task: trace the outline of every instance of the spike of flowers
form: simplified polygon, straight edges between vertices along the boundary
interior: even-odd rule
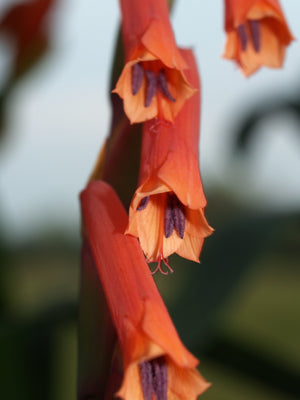
[[[157,117],[172,122],[187,99],[193,95],[195,91],[186,78],[184,71],[187,66],[177,47],[169,19],[168,9],[166,0],[150,0],[146,1],[134,0],[120,0],[122,15],[122,32],[125,51],[125,65],[116,86],[115,91],[124,101],[124,110],[131,123],[140,122]]]
[[[198,151],[199,139],[199,129],[200,89],[194,96],[188,100],[176,118],[173,124],[162,124],[155,126],[152,120],[144,123],[139,186],[132,200],[129,213],[129,225],[125,233],[138,237],[142,248],[149,261],[160,261],[175,252],[184,257],[199,262],[199,256],[205,237],[211,234],[213,230],[208,224],[204,215],[204,208],[206,204],[199,169],[199,155]],[[195,61],[192,51],[188,50],[180,51],[188,66],[187,76],[193,86],[199,89],[199,78]]]
[[[227,35],[224,57],[230,59],[235,60],[245,76],[249,76],[263,66],[274,68],[278,68],[282,67],[285,55],[285,49],[289,45],[293,38],[278,0],[225,0],[225,28]]]
[[[152,400],[154,392],[158,400],[186,400],[195,399],[210,386],[195,368],[198,362],[193,355],[189,353],[180,340],[151,275],[137,240],[123,234],[125,228],[128,222],[128,217],[116,194],[108,184],[98,181],[92,181],[81,194],[81,204],[85,235],[98,273],[118,337],[123,359],[124,374],[121,387],[116,395],[125,400]]]

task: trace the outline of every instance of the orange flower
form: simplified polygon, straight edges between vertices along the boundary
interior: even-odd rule
[[[158,117],[172,122],[174,118],[188,98],[192,96],[195,91],[187,80],[183,71],[187,66],[176,45],[169,19],[167,4],[167,0],[149,0],[145,1],[135,0],[121,0],[122,18],[122,30],[125,53],[125,65],[114,91],[124,100],[124,110],[131,123],[140,122]]]
[[[243,73],[248,76],[264,65],[273,68],[281,68],[285,55],[285,49],[293,39],[293,37],[289,29],[282,10],[278,0],[225,0],[225,29],[227,33],[227,40],[224,57],[230,59],[236,60]]]
[[[154,282],[147,265],[137,240],[123,234],[128,221],[128,217],[117,196],[108,184],[98,181],[92,181],[81,194],[81,203],[85,232],[116,330],[123,358],[124,375],[121,387],[116,395],[125,400],[146,400],[151,399],[154,392],[158,400],[172,399],[177,400],[196,400],[197,396],[210,386],[202,377],[195,368],[198,362],[187,350],[180,340]]]
[[[208,224],[204,215],[204,208],[206,204],[199,169],[199,124],[200,100],[199,79],[196,65],[192,51],[183,49],[181,53],[189,67],[187,74],[188,78],[198,90],[194,96],[188,100],[176,118],[173,125],[169,124],[160,124],[156,127],[153,121],[144,123],[139,186],[132,200],[129,213],[129,224],[126,233],[138,237],[142,248],[149,261],[160,261],[175,252],[184,257],[198,262],[204,238],[212,233],[212,229]]]

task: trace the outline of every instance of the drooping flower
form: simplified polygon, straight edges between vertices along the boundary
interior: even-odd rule
[[[81,194],[81,205],[85,234],[106,299],[117,334],[122,354],[124,373],[122,383],[117,395],[124,400],[151,400],[154,392],[158,400],[196,400],[197,396],[210,386],[195,368],[198,362],[193,355],[189,353],[180,340],[157,289],[137,240],[138,239],[122,234],[128,222],[128,217],[117,196],[109,185],[100,181],[94,181],[89,183],[87,187]]]
[[[224,56],[226,58],[235,60],[245,75],[249,76],[262,66],[274,68],[278,68],[282,67],[285,55],[285,49],[289,45],[293,38],[278,0],[225,0],[225,29],[227,33],[227,39]]]
[[[114,90],[124,100],[124,110],[131,123],[141,122],[158,117],[172,122],[186,100],[193,95],[195,91],[186,78],[184,71],[187,66],[176,45],[169,18],[167,0],[149,0],[145,1],[135,0],[120,0],[122,15],[122,33],[125,52],[125,65]]]
[[[170,255],[175,252],[181,256],[199,262],[199,256],[205,237],[211,234],[213,230],[208,224],[204,215],[206,200],[203,189],[199,169],[199,152],[200,96],[199,79],[195,60],[191,50],[182,50],[181,54],[189,67],[187,74],[188,79],[198,90],[196,94],[186,102],[182,109],[175,119],[173,124],[155,124],[152,120],[144,123],[142,146],[139,185],[132,200],[129,213],[129,224],[126,233],[138,237],[145,255],[149,261],[157,261],[164,260]]]

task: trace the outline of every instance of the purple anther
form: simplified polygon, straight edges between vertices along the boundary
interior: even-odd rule
[[[154,393],[156,400],[167,400],[168,380],[167,369],[167,365],[164,357],[159,357],[152,360],[143,362],[139,364],[140,370],[141,381],[142,389],[144,400],[152,400]]]
[[[246,29],[244,24],[242,24],[237,27],[237,31],[239,36],[242,48],[242,51],[246,51],[248,39]]]
[[[164,69],[161,69],[159,72],[157,77],[158,85],[159,88],[165,97],[171,101],[174,102],[176,101],[172,96],[169,91],[169,90],[165,73]]]
[[[132,75],[131,84],[132,94],[135,95],[136,95],[141,87],[143,81],[144,71],[142,65],[139,63],[137,63],[132,66]]]
[[[257,53],[260,51],[261,43],[260,25],[259,21],[255,20],[250,20],[249,23],[251,35],[251,37],[253,45],[254,48]]]
[[[149,202],[150,196],[145,196],[147,197],[142,198],[140,202],[138,207],[137,208],[138,211],[140,211],[144,210],[147,206]]]
[[[140,370],[141,379],[141,383],[144,400],[152,400],[153,384],[153,379],[151,363],[150,361],[146,361],[139,364]]]
[[[179,201],[175,194],[167,194],[167,202],[165,210],[165,222],[164,229],[165,237],[167,238],[171,236],[175,228],[179,237],[183,240],[185,229],[185,212],[183,204]]]
[[[167,201],[165,210],[164,225],[164,233],[166,238],[168,238],[172,235],[174,228],[173,209],[173,202],[172,197],[171,195],[167,195]]]
[[[185,218],[184,207],[182,203],[174,196],[173,204],[173,208],[172,210],[174,225],[179,237],[183,240],[185,229]]]
[[[157,89],[157,82],[156,77],[153,71],[147,70],[145,70],[145,74],[147,81],[147,85],[145,103],[145,107],[147,107],[150,105],[153,98],[156,93]]]
[[[151,361],[153,377],[153,389],[157,400],[167,400],[168,383],[167,366],[166,362],[164,357],[161,357],[154,359]]]

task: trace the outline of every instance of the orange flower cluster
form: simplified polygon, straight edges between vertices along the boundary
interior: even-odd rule
[[[139,185],[131,203],[129,214],[129,225],[126,232],[139,238],[141,246],[148,260],[155,261],[165,260],[169,256],[175,252],[188,259],[198,262],[204,238],[212,233],[212,229],[208,224],[204,215],[206,200],[203,189],[199,169],[199,147],[200,101],[200,86],[196,63],[191,50],[181,50],[180,53],[189,68],[185,73],[191,83],[197,90],[193,97],[186,102],[173,124],[166,124],[158,122],[149,121],[144,124],[142,144]]]
[[[105,311],[110,311],[105,316],[106,332],[111,332],[111,349],[115,346],[115,354],[107,356],[112,366],[102,377],[104,400],[117,396],[124,400],[195,400],[210,386],[196,369],[198,361],[185,347],[179,337],[153,279],[147,262],[157,262],[156,271],[168,274],[162,267],[162,260],[172,273],[168,258],[174,253],[198,263],[204,240],[214,232],[205,218],[206,202],[199,167],[200,83],[196,62],[192,50],[178,48],[170,22],[167,0],[120,0],[122,20],[122,34],[125,57],[114,91],[123,101],[116,96],[115,109],[120,112],[112,124],[111,147],[131,144],[124,132],[133,131],[132,124],[143,123],[139,176],[139,181],[129,208],[129,217],[113,189],[105,182],[93,180],[81,194],[83,248],[82,267],[83,274],[92,271],[97,273],[94,285],[101,294]],[[248,77],[262,66],[278,68],[283,64],[286,48],[293,39],[278,0],[225,0],[225,29],[227,36],[224,57],[235,61],[244,74]],[[14,58],[8,82],[4,90],[6,96],[16,80],[42,57],[48,47],[48,17],[57,0],[29,0],[12,5],[0,20],[0,35],[7,36],[14,47]],[[113,367],[115,360],[121,354],[121,380]],[[99,165],[110,168],[114,161],[105,164],[106,146],[99,158]],[[80,393],[79,398],[101,398],[93,393]],[[82,293],[91,286],[83,278]],[[101,307],[97,301],[91,302],[89,297],[87,303],[97,307],[97,312]],[[92,323],[82,329],[89,330],[97,318],[92,312]],[[88,376],[88,384],[94,384],[94,377]],[[93,348],[93,343],[88,342],[88,347]],[[94,337],[98,331],[93,329]]]
[[[121,350],[123,375],[121,386],[116,395],[125,400],[179,400],[195,399],[210,386],[196,369],[198,362],[186,349],[181,342],[160,296],[145,259],[158,262],[158,269],[165,273],[161,267],[162,259],[168,267],[167,257],[175,252],[184,257],[198,262],[204,238],[213,232],[205,218],[204,211],[206,204],[199,168],[200,83],[196,64],[192,51],[177,48],[170,24],[166,0],[121,0],[123,41],[126,55],[125,64],[115,90],[123,99],[124,109],[131,123],[144,121],[142,141],[139,184],[130,206],[129,220],[112,188],[103,182],[92,181],[81,195],[81,202],[85,242],[84,251],[90,253],[102,286]],[[111,371],[110,382],[116,379]],[[111,390],[108,384],[106,391]]]
[[[125,58],[123,69],[114,90],[123,100],[124,111],[131,124],[143,121],[142,144],[138,185],[131,202],[128,217],[116,194],[108,184],[93,180],[81,194],[81,202],[83,221],[84,251],[92,262],[101,282],[113,325],[116,331],[122,359],[122,379],[116,395],[124,400],[194,400],[210,386],[196,370],[198,362],[187,350],[180,340],[153,280],[146,262],[158,262],[156,269],[167,275],[161,266],[161,260],[172,271],[167,259],[174,252],[185,258],[198,262],[205,238],[213,232],[205,217],[206,200],[199,169],[200,82],[196,63],[192,50],[178,49],[171,27],[166,0],[120,0],[122,16],[122,30]],[[235,59],[245,75],[249,75],[263,65],[278,67],[282,65],[285,48],[293,39],[277,0],[226,0],[225,28],[228,35],[225,53],[225,57]],[[106,398],[111,398],[111,385],[107,385]],[[114,380],[115,372],[111,371],[110,382]]]

